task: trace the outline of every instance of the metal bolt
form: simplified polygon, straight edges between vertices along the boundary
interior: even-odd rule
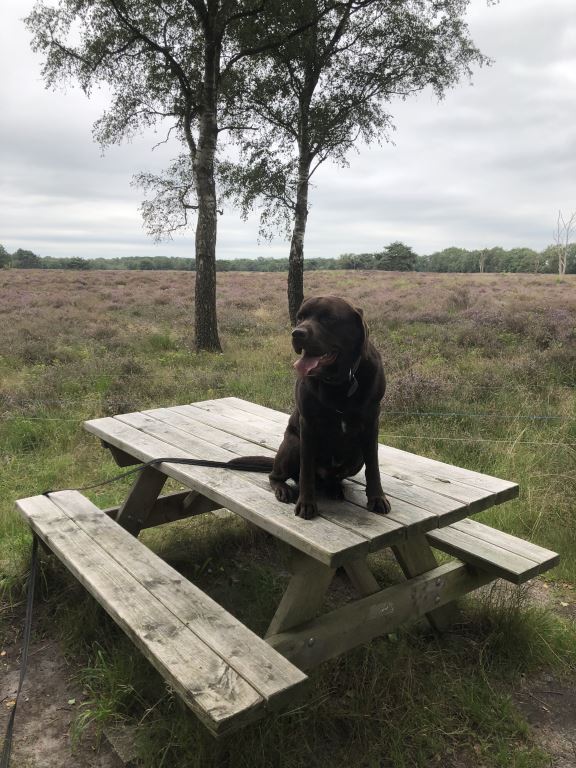
[[[315,639],[314,637],[310,637],[307,643],[309,647],[312,647],[315,643]]]

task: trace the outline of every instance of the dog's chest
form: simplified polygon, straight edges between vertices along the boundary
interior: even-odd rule
[[[363,430],[362,422],[356,415],[349,413],[340,413],[336,412],[321,425],[318,425],[319,430],[328,438],[325,442],[330,445],[331,440],[338,444],[342,442],[349,442],[359,437]]]

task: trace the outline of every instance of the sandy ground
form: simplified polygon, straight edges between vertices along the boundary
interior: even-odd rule
[[[73,745],[70,736],[70,728],[83,697],[82,689],[74,679],[75,670],[67,661],[59,644],[52,640],[43,640],[30,645],[27,676],[22,691],[16,717],[11,764],[14,768],[63,768],[68,765],[77,768],[122,768],[123,764],[105,739],[98,744],[94,734],[88,733],[80,744]],[[0,733],[3,737],[14,701],[19,679],[20,659],[20,643],[16,642],[0,650]]]

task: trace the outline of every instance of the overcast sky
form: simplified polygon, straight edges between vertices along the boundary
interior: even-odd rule
[[[391,106],[397,128],[392,143],[350,154],[348,169],[326,165],[314,178],[305,250],[308,257],[333,257],[345,252],[373,252],[398,239],[424,254],[453,245],[469,248],[528,246],[540,250],[552,241],[558,209],[576,211],[576,0],[501,0],[499,5],[487,7],[486,0],[472,0],[469,21],[473,40],[495,63],[475,73],[472,87],[464,81],[440,103],[429,92]],[[174,147],[150,151],[160,136],[147,135],[130,144],[108,150],[104,157],[92,138],[92,125],[106,103],[100,94],[89,100],[78,90],[46,91],[40,76],[41,59],[30,51],[29,38],[22,21],[33,5],[32,0],[0,0],[0,242],[10,251],[25,247],[43,256],[104,257],[154,255],[193,256],[193,231],[157,245],[144,233],[138,207],[143,193],[130,185],[134,172],[162,169],[176,153]],[[288,248],[284,239],[258,244],[257,216],[245,223],[230,210],[219,219],[218,258],[286,256]]]

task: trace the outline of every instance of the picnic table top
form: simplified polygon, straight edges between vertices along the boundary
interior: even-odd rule
[[[161,472],[249,520],[275,536],[329,566],[335,567],[406,539],[412,535],[443,527],[518,495],[518,486],[514,483],[380,444],[379,461],[383,487],[393,508],[389,515],[380,516],[366,510],[364,471],[344,482],[345,501],[337,501],[319,498],[319,516],[306,522],[294,516],[293,506],[276,500],[265,474],[165,463],[157,466]],[[165,408],[158,408],[85,421],[86,430],[140,462],[162,457],[209,459],[227,461],[237,456],[254,455],[273,456],[280,445],[289,415],[233,396]]]

